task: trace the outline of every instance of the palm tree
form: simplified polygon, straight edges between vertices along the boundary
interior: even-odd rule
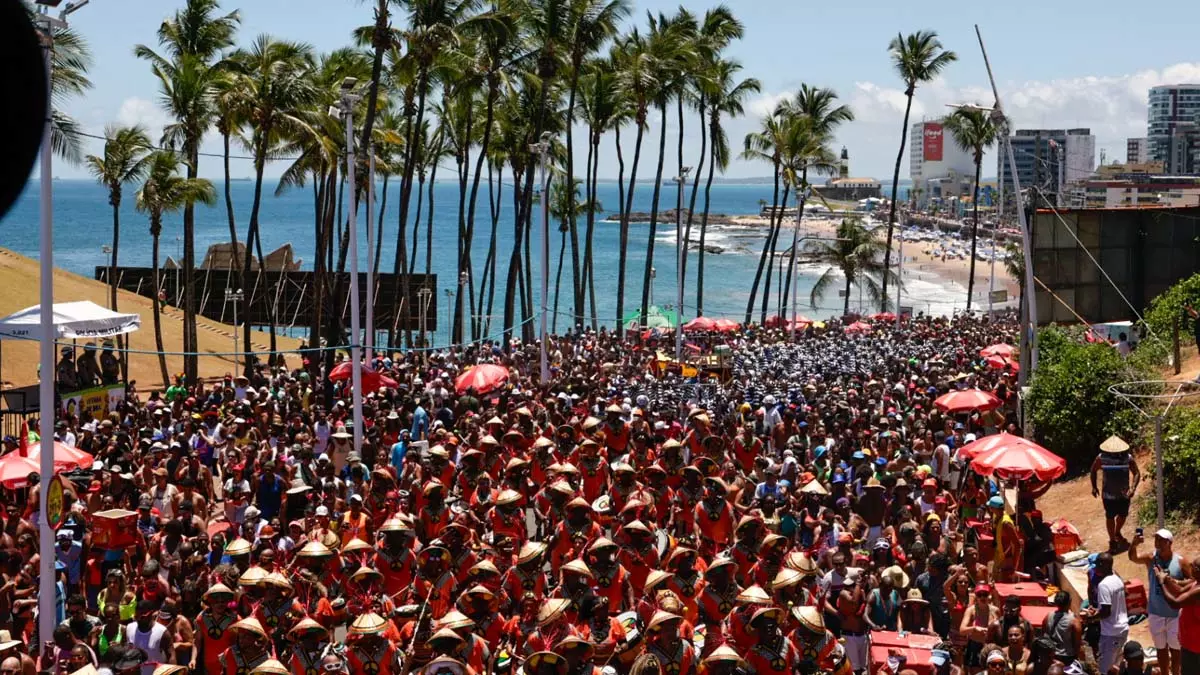
[[[60,110],[60,106],[70,97],[83,95],[93,85],[86,75],[92,63],[92,55],[89,47],[82,35],[67,27],[52,28],[53,38],[51,81],[51,146],[55,155],[71,164],[78,164],[82,159],[82,138],[78,123],[71,117]]]
[[[848,218],[843,220],[836,230],[836,241],[811,241],[806,243],[806,252],[826,268],[811,289],[810,304],[815,310],[821,300],[837,281],[836,277],[839,273],[844,279],[844,314],[849,314],[850,290],[852,286],[857,285],[865,289],[872,302],[877,302],[882,294],[881,280],[896,274],[882,264],[880,258],[884,244],[879,239],[877,230],[866,230],[858,218]]]
[[[836,172],[836,159],[828,145],[839,126],[854,119],[853,111],[847,106],[839,104],[837,94],[832,89],[813,87],[804,83],[792,99],[781,103],[781,111],[784,116],[796,120],[789,138],[788,154],[791,177],[797,196],[797,221],[794,229],[788,273],[784,292],[781,296],[779,316],[785,316],[797,255],[798,234],[809,188],[808,173],[810,169],[820,174],[831,175]]]
[[[980,189],[979,185],[984,151],[996,143],[998,131],[989,114],[976,108],[958,108],[943,120],[944,127],[963,150],[972,153],[975,165],[975,178],[972,197],[973,216],[971,230],[971,253],[966,310],[971,310],[975,278],[977,239],[979,220],[978,202]]]
[[[176,121],[164,129],[163,144],[182,149],[188,178],[195,179],[198,174],[199,147],[203,136],[214,121],[215,111],[213,92],[222,70],[217,58],[222,51],[232,46],[240,18],[237,11],[221,16],[216,15],[220,7],[218,0],[187,0],[185,6],[161,24],[156,36],[166,55],[161,55],[145,45],[136,45],[135,56],[149,61],[160,86],[162,104]],[[184,371],[189,383],[197,382],[198,370],[196,321],[195,246],[195,216],[193,202],[184,206],[183,222],[184,326]]]
[[[659,155],[653,190],[643,281],[641,312],[642,324],[647,320],[659,207],[666,147],[667,125],[667,108],[672,101],[685,95],[689,75],[697,58],[696,44],[697,24],[695,17],[681,6],[676,15],[669,18],[661,14],[656,18],[650,14],[650,48],[655,55],[659,70],[659,86],[655,92],[654,101],[660,112],[660,132]]]
[[[570,73],[569,77],[566,128],[566,183],[575,185],[574,160],[574,136],[573,131],[576,107],[576,97],[586,57],[596,52],[616,34],[619,22],[630,14],[630,0],[572,0],[570,10],[571,51],[569,57]],[[569,231],[571,242],[575,316],[573,324],[577,328],[583,327],[586,280],[581,276],[579,243],[577,224],[573,215],[569,221],[564,221]],[[578,212],[574,206],[577,190],[562,190],[566,200],[564,214],[574,214]],[[585,167],[585,173],[590,173],[590,159],[589,166]],[[557,311],[557,288],[555,305]]]
[[[242,113],[249,128],[249,136],[244,142],[253,157],[255,184],[246,240],[246,248],[243,267],[243,279],[249,280],[253,260],[252,247],[258,247],[260,259],[260,274],[267,274],[261,267],[261,240],[259,220],[262,200],[262,184],[266,162],[273,156],[277,156],[290,138],[313,135],[317,133],[303,118],[304,111],[317,100],[317,92],[307,74],[315,66],[312,48],[304,44],[276,40],[268,35],[259,35],[248,50],[239,52],[230,59],[243,102]],[[246,348],[245,364],[247,377],[252,376],[254,359],[250,341],[251,321],[243,321],[243,337]],[[255,293],[243,293],[243,316],[250,317]],[[268,309],[270,319],[271,360],[274,360],[276,348],[273,313]],[[266,306],[270,309],[274,295],[271,284],[263,284]]]
[[[120,210],[124,185],[143,180],[149,167],[150,141],[144,129],[139,126],[127,127],[109,126],[106,130],[103,156],[88,155],[85,160],[90,172],[108,191],[108,200],[112,209],[113,229],[109,275],[110,295],[110,306],[115,312],[118,308],[116,271],[120,245]]]
[[[697,291],[696,295],[697,315],[703,316],[705,246],[711,199],[711,191],[716,168],[724,172],[730,163],[731,153],[726,132],[722,124],[722,117],[736,118],[744,114],[744,102],[753,93],[760,92],[761,86],[757,79],[751,78],[738,81],[737,77],[743,67],[735,61],[720,60],[715,63],[705,79],[705,95],[709,112],[708,131],[710,159],[704,193],[704,205],[701,219],[697,271]]]
[[[747,306],[744,323],[750,324],[764,267],[768,267],[773,255],[776,224],[782,210],[778,208],[782,161],[781,150],[787,122],[776,110],[762,120],[760,130],[745,135],[742,159],[766,161],[771,163],[774,181],[772,207],[767,234],[752,286]],[[769,277],[764,292],[765,295],[769,290]]]
[[[209,180],[186,178],[179,175],[180,160],[173,151],[158,151],[149,155],[145,181],[136,196],[136,210],[148,214],[152,239],[152,262],[154,279],[153,308],[153,319],[160,369],[164,388],[169,384],[161,326],[161,311],[159,295],[162,286],[159,264],[159,245],[164,215],[185,209],[197,202],[212,206],[216,200],[215,190]]]
[[[241,142],[241,130],[245,122],[243,111],[243,99],[238,78],[231,72],[222,72],[214,83],[213,99],[216,109],[216,129],[222,135],[223,155],[223,179],[224,197],[232,250],[236,251],[238,243],[235,214],[232,197],[230,163],[231,140],[235,138]],[[244,288],[245,284],[239,280],[235,288]],[[230,256],[231,274],[235,256]]]
[[[557,266],[551,332],[556,332],[563,263],[565,256],[567,237],[570,228],[567,224],[575,221],[582,212],[593,218],[595,213],[604,207],[590,194],[583,201],[578,201],[580,188],[584,181],[576,178],[572,190],[567,190],[562,180],[556,181],[551,184],[549,207],[551,218],[560,221],[559,230],[561,237],[560,249]],[[577,322],[582,320],[576,315]]]
[[[906,106],[903,122],[900,146],[894,168],[887,229],[886,249],[884,253],[884,266],[890,268],[892,242],[894,233],[900,169],[909,132],[909,119],[913,97],[918,85],[931,81],[958,58],[954,52],[945,50],[933,31],[918,31],[907,36],[899,35],[889,43],[889,51],[895,68],[905,84]],[[888,277],[884,276],[880,306],[886,308]]]

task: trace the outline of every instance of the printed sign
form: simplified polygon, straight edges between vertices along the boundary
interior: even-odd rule
[[[64,415],[75,415],[83,422],[103,418],[124,399],[124,384],[98,387],[62,395],[62,411]]]
[[[924,161],[943,161],[943,154],[944,128],[940,123],[927,123],[924,125],[923,140],[923,157]]]

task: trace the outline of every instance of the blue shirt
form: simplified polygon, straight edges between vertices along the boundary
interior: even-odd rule
[[[1148,613],[1153,616],[1168,618],[1176,618],[1179,614],[1179,610],[1171,607],[1167,602],[1162,588],[1156,575],[1151,571],[1148,581]],[[1167,571],[1170,576],[1178,580],[1185,579],[1180,561],[1181,557],[1175,553],[1169,562],[1162,560],[1156,551],[1150,565]]]
[[[398,471],[402,470],[404,461],[408,448],[408,441],[400,440],[391,446],[390,464]]]
[[[257,504],[263,520],[268,521],[280,512],[283,490],[283,481],[278,475],[274,475],[274,479],[269,484],[264,480],[260,482],[257,497]]]
[[[70,545],[65,548],[56,544],[55,548],[57,559],[63,562],[67,566],[68,580],[72,585],[78,584],[81,575],[82,561],[82,545],[72,539]]]
[[[410,435],[413,440],[424,440],[428,431],[429,423],[429,418],[428,414],[423,407],[419,406],[414,410],[413,417],[413,423],[410,431]]]

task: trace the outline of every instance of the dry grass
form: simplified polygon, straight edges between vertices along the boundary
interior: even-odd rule
[[[0,248],[0,317],[39,303],[39,261]],[[38,343],[33,341],[8,340],[3,343],[0,359],[0,377],[7,386],[22,386],[37,383]],[[105,307],[109,306],[109,288],[101,282],[58,269],[55,275],[54,296],[56,302],[89,300]],[[155,349],[151,299],[121,290],[118,296],[118,311],[138,313],[141,317],[141,330],[128,335],[130,349],[150,351]],[[208,354],[232,352],[234,327],[197,317],[199,351]],[[151,354],[131,354],[129,366],[129,378],[137,381],[142,391],[159,386],[161,378],[157,357]],[[162,317],[164,349],[168,351],[181,351],[183,342],[182,310],[165,306]],[[235,370],[233,359],[227,356],[203,356],[198,360],[201,378],[220,377],[226,372]],[[252,343],[256,351],[269,350],[269,335],[255,330],[252,334]],[[298,347],[301,340],[279,336],[276,341],[280,350],[291,350]],[[167,364],[170,374],[182,371],[182,356],[167,356]]]

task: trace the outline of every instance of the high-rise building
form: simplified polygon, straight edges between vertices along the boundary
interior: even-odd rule
[[[974,178],[974,161],[971,152],[960,147],[949,134],[940,121],[913,123],[910,132],[910,177],[912,181],[912,196],[923,205],[929,199],[969,194]]]
[[[1172,138],[1179,127],[1200,123],[1200,84],[1178,84],[1153,87],[1149,90],[1148,123],[1149,159],[1165,163],[1169,173],[1178,173],[1171,168],[1169,157],[1171,153]]]
[[[1149,143],[1147,138],[1129,138],[1127,141],[1127,153],[1126,164],[1144,164],[1149,162]]]
[[[1087,128],[1070,129],[1048,129],[1018,130],[1009,138],[1017,167],[1017,178],[1023,191],[1032,189],[1047,196],[1053,203],[1061,193],[1065,199],[1069,192],[1066,186],[1090,177],[1095,168],[1096,139]],[[1006,205],[1011,203],[1013,191],[1012,170],[1005,153],[998,153],[998,174]]]

